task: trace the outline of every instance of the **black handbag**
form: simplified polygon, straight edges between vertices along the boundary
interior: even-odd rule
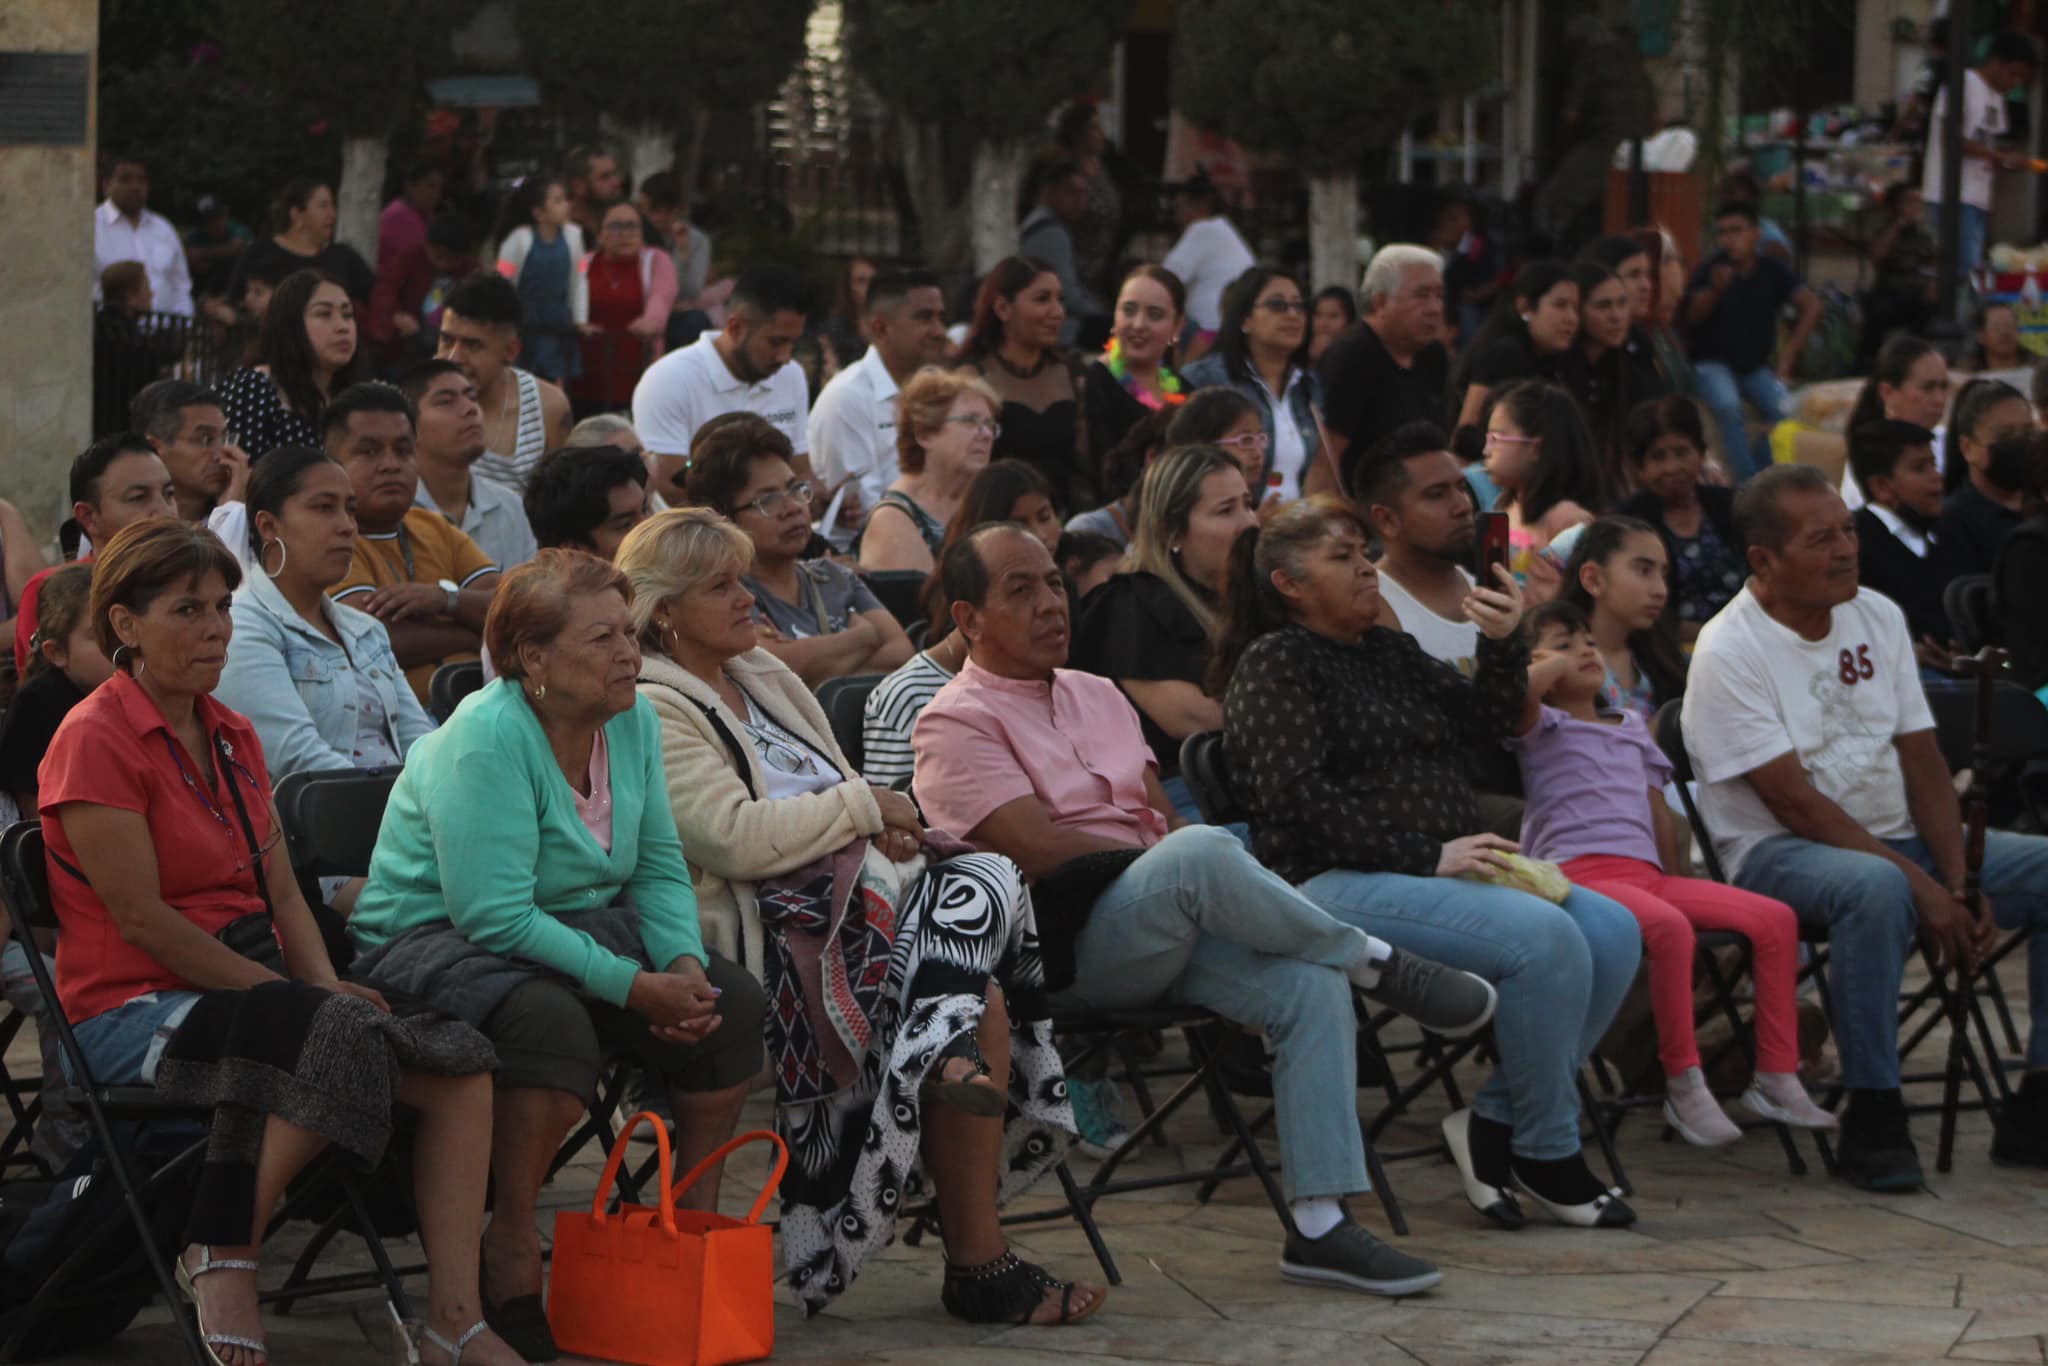
[[[1096,851],[1068,860],[1036,880],[1032,888],[1032,899],[1047,990],[1057,992],[1071,986],[1076,976],[1075,940],[1088,919],[1096,899],[1146,851],[1138,848]]]

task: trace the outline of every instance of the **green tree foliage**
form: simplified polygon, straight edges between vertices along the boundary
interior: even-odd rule
[[[515,20],[529,71],[538,79],[549,106],[574,116],[609,115],[623,122],[681,128],[696,110],[742,113],[773,96],[802,59],[812,0],[609,0],[598,23],[587,0],[515,0]]]
[[[1020,4],[984,3],[980,0],[847,0],[851,60],[861,79],[886,102],[918,122],[966,129],[981,140],[996,142],[1036,135],[1055,109],[1099,80],[1131,14],[1133,0],[1035,0]]]
[[[424,100],[423,80],[450,68],[449,41],[453,29],[472,15],[480,0],[349,0],[345,3],[306,3],[302,0],[232,0],[219,6],[215,23],[230,71],[279,109],[297,111],[326,122],[343,137],[384,137],[419,112]]]
[[[1195,122],[1258,150],[1285,153],[1311,175],[1355,170],[1365,154],[1393,143],[1408,124],[1448,100],[1478,89],[1496,76],[1499,41],[1499,0],[1180,0],[1171,88],[1175,106]]]

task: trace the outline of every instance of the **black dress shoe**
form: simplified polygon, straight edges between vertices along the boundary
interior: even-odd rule
[[[1996,1123],[1991,1150],[1992,1161],[1999,1166],[2048,1168],[2048,1073],[2029,1072]]]
[[[1447,1146],[1461,1176],[1465,1197],[1475,1210],[1502,1229],[1518,1230],[1526,1220],[1509,1184],[1508,1131],[1502,1126],[1477,1116],[1468,1108],[1456,1111],[1442,1120],[1441,1129]]]
[[[1835,1174],[1856,1187],[1880,1193],[1899,1193],[1925,1188],[1925,1178],[1908,1126],[1908,1117],[1899,1090],[1853,1090],[1842,1113]]]

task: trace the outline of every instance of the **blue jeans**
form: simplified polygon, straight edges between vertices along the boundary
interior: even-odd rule
[[[1138,1009],[1164,1002],[1200,1006],[1265,1033],[1275,1052],[1273,1083],[1285,1184],[1293,1199],[1344,1195],[1370,1190],[1356,1105],[1356,1015],[1347,971],[1374,947],[1368,936],[1333,918],[1249,855],[1238,839],[1220,827],[1186,826],[1170,834],[1132,864],[1100,894],[1076,942],[1077,979],[1054,998],[1062,1004],[1098,1010]]]
[[[1303,891],[1333,915],[1408,952],[1477,974],[1495,985],[1499,998],[1494,1027],[1502,1064],[1475,1095],[1473,1110],[1484,1117],[1513,1127],[1512,1150],[1533,1160],[1565,1158],[1579,1150],[1577,1073],[1613,1019],[1635,976],[1641,955],[1640,929],[1630,912],[1611,899],[1576,887],[1561,906],[1518,891],[1460,879],[1332,870],[1303,883]]]
[[[1788,834],[1762,841],[1745,858],[1735,879],[1738,886],[1788,902],[1803,922],[1828,927],[1834,1029],[1845,1086],[1862,1089],[1893,1089],[1899,1087],[1898,1002],[1904,962],[1915,941],[1917,915],[1906,874],[1891,862],[1871,854],[1822,845]],[[2035,935],[2028,943],[2028,996],[2031,1018],[2027,1065],[2034,1070],[2048,1067],[2048,838],[1991,830],[1988,835],[1981,881],[1999,927],[2009,930],[2031,925]],[[1885,842],[1896,852],[1931,873],[1935,868],[1924,842],[1911,838]]]
[[[146,993],[75,1025],[73,1031],[100,1085],[154,1085],[157,1069],[166,1045],[199,999],[200,992],[166,990]]]
[[[1699,399],[1712,411],[1722,434],[1723,450],[1731,478],[1738,486],[1770,461],[1767,446],[1764,459],[1759,462],[1751,448],[1745,424],[1743,401],[1746,397],[1772,426],[1782,420],[1787,393],[1784,383],[1769,365],[1760,366],[1738,377],[1723,363],[1709,360],[1695,363]]]
[[[1958,292],[1958,303],[1964,317],[1969,313],[1971,292],[1968,276],[1984,263],[1988,234],[1988,210],[1965,203],[1960,208],[1958,249],[1956,255],[1958,273],[1962,287]],[[1931,202],[1926,205],[1928,224],[1938,232],[1942,210],[1940,205]]]

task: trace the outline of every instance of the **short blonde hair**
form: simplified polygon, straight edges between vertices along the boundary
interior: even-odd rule
[[[1003,402],[985,379],[969,371],[946,371],[929,366],[916,374],[901,390],[898,400],[898,462],[900,471],[913,474],[922,473],[926,461],[923,441],[939,430],[957,399],[964,393],[974,393],[987,402],[991,418],[1000,418]]]
[[[654,612],[662,603],[699,587],[732,566],[743,571],[751,566],[754,555],[752,540],[728,519],[709,507],[689,506],[662,511],[633,529],[623,540],[613,561],[632,586],[630,606],[634,628],[644,649],[660,651],[664,648],[653,625]]]

